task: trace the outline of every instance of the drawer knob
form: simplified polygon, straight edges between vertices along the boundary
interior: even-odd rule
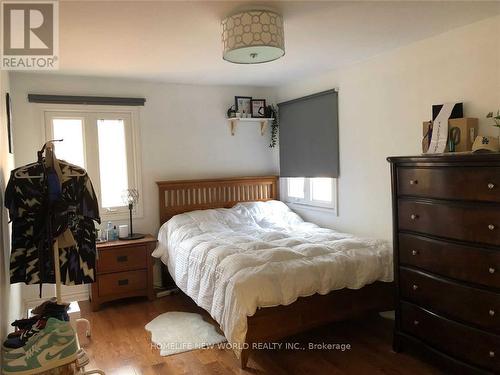
[[[496,271],[497,270],[493,267],[489,267],[489,269],[488,270],[490,274],[494,274]]]
[[[412,255],[415,256],[419,253],[418,252],[417,250],[412,250]]]
[[[492,190],[495,186],[495,184],[490,182],[490,183],[487,184],[488,189]]]
[[[120,279],[122,280],[118,280],[118,285],[121,286],[128,285],[129,281],[128,279]]]
[[[412,288],[413,290],[417,290],[418,289],[418,285],[414,284],[413,284]]]
[[[418,215],[416,214],[411,214],[410,216],[411,220],[415,220],[418,219]]]
[[[490,316],[494,316],[495,314],[495,312],[492,308],[491,310],[490,308],[489,313]]]
[[[409,181],[410,185],[414,185],[418,184],[418,180],[411,180]]]
[[[489,353],[489,357],[494,358],[495,356],[495,352],[494,351],[490,351]]]
[[[489,230],[494,230],[495,229],[495,225],[491,224],[489,224],[488,227]]]
[[[117,256],[117,262],[126,262],[128,261],[128,257],[125,255],[121,255],[123,256]]]
[[[414,322],[413,322],[415,326],[418,325],[419,325],[419,321],[418,320],[414,320]]]

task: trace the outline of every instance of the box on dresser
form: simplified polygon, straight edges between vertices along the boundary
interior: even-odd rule
[[[96,282],[92,284],[91,293],[91,303],[93,311],[98,311],[102,303],[124,298],[140,296],[145,296],[152,300],[154,299],[153,280],[153,274],[152,267],[153,261],[151,254],[156,246],[156,239],[150,235],[146,235],[145,238],[136,240],[123,240],[111,241],[97,244],[98,259],[97,262],[97,278]]]
[[[479,123],[478,118],[454,118],[448,120],[448,126],[449,130],[454,128],[458,129],[458,141],[455,145],[455,149],[454,152],[462,152],[471,151],[475,139],[478,135],[478,129]],[[428,131],[429,127],[429,121],[423,123],[423,137],[425,137]],[[427,150],[427,146],[423,150],[425,153]],[[445,151],[448,152],[448,146]]]
[[[500,373],[500,154],[468,154],[464,153],[387,158],[391,164],[392,180],[394,259],[397,305],[394,338],[394,350],[399,351],[407,347],[413,348],[456,373]]]

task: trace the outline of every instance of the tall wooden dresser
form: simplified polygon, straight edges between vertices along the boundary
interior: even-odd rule
[[[449,369],[453,374],[474,373],[500,373],[500,154],[464,154],[427,155],[411,157],[390,157],[392,181],[394,236],[394,260],[397,301],[394,341],[394,349],[398,351],[411,346]]]

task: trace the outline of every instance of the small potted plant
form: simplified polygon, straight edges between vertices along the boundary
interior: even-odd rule
[[[495,123],[491,125],[500,129],[500,110],[497,110],[496,116],[495,114],[494,116],[494,112],[489,112],[486,117],[487,118],[492,118],[494,122]]]

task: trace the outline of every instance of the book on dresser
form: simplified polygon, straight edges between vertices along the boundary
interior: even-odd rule
[[[392,181],[394,259],[396,290],[396,317],[393,347],[395,351],[410,349],[421,353],[456,374],[469,373],[500,373],[500,154],[465,154],[426,155],[411,157],[390,157]]]

